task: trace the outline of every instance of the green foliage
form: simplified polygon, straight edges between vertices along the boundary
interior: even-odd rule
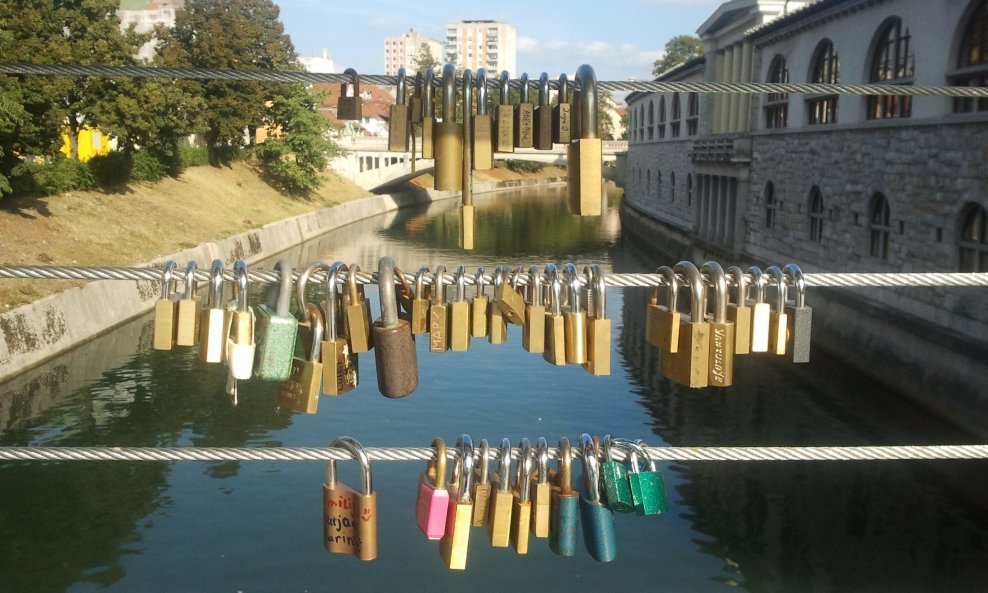
[[[684,63],[694,58],[699,57],[704,55],[704,49],[703,42],[697,37],[689,35],[678,35],[669,40],[666,44],[664,49],[664,53],[661,58],[655,60],[653,68],[653,75],[658,76],[668,70]]]
[[[209,150],[205,147],[193,147],[183,146],[178,149],[179,161],[183,169],[195,166],[203,166],[209,164]]]
[[[507,168],[512,171],[522,173],[533,173],[541,171],[545,168],[545,164],[540,162],[535,161],[517,160],[509,159],[507,162]]]
[[[114,188],[123,186],[130,180],[133,161],[130,154],[116,151],[93,157],[87,163],[97,185],[103,188]]]
[[[147,151],[138,151],[133,154],[131,173],[130,177],[132,181],[145,182],[154,182],[159,181],[165,177],[168,173],[168,168],[153,154]]]
[[[13,192],[18,195],[48,196],[75,190],[87,190],[96,188],[96,182],[89,167],[85,164],[73,159],[55,158],[46,162],[22,162],[13,168],[10,179]]]
[[[626,112],[621,116],[620,121],[622,133],[619,139],[622,140],[628,140],[628,132],[630,124],[628,111],[624,111]]]
[[[438,68],[440,65],[440,61],[432,55],[431,51],[427,43],[422,43],[412,62],[415,72],[420,72],[424,74],[427,68]]]

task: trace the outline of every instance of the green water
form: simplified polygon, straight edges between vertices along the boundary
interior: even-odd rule
[[[669,514],[657,517],[615,516],[619,558],[610,564],[596,564],[582,548],[574,559],[553,556],[544,540],[532,540],[528,556],[488,546],[485,529],[473,529],[467,571],[452,574],[415,526],[413,512],[420,463],[374,462],[379,512],[379,559],[369,563],[325,552],[321,542],[323,464],[311,462],[173,463],[1,463],[0,468],[0,592],[141,591],[589,591],[607,588],[625,591],[983,591],[988,585],[988,514],[981,504],[986,464],[978,462],[662,464],[670,502]],[[644,289],[610,290],[606,309],[613,322],[612,376],[596,378],[577,367],[555,368],[521,349],[517,327],[501,347],[474,339],[469,353],[428,354],[426,340],[419,340],[420,386],[409,398],[391,401],[377,394],[373,355],[361,356],[360,388],[340,398],[322,398],[317,416],[306,416],[276,407],[276,385],[243,381],[236,407],[224,393],[225,370],[201,364],[191,350],[150,351],[150,318],[130,324],[40,369],[0,387],[0,444],[10,446],[323,446],[344,433],[370,446],[425,446],[438,434],[451,441],[464,431],[477,440],[576,437],[582,432],[646,438],[652,445],[817,445],[966,443],[978,440],[906,403],[818,351],[809,365],[793,366],[765,357],[738,358],[735,387],[724,391],[682,389],[660,378],[657,352],[644,343]],[[478,248],[468,255],[456,249],[457,215],[452,202],[394,213],[345,227],[291,254],[298,264],[319,258],[359,262],[367,270],[387,253],[409,272],[422,265],[485,265],[489,272],[495,263],[600,262],[608,272],[647,271],[673,259],[641,248],[621,234],[616,199],[600,219],[582,219],[566,215],[561,191],[478,196]],[[341,464],[342,480],[359,485],[353,464]]]

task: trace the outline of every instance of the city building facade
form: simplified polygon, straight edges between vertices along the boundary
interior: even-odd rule
[[[447,23],[447,33],[444,57],[444,62],[453,63],[458,67],[475,71],[480,68],[484,68],[490,73],[499,73],[506,70],[514,77],[517,73],[517,58],[516,31],[513,26],[491,20],[465,20],[458,23]]]
[[[184,7],[185,0],[121,0],[117,14],[120,19],[121,30],[125,30],[133,25],[137,33],[150,33],[159,24],[168,27],[174,27],[176,11]],[[143,45],[136,56],[142,60],[149,61],[153,58],[157,41],[151,40]]]
[[[442,61],[443,53],[443,47],[441,42],[411,30],[398,36],[385,38],[384,49],[385,73],[390,76],[397,76],[399,68],[404,68],[406,72],[413,74],[417,71],[414,60],[423,44],[427,45],[432,55],[436,61]]]

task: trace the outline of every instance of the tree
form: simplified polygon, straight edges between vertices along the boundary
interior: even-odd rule
[[[672,38],[666,43],[662,57],[658,59],[654,62],[653,75],[658,76],[664,72],[672,68],[682,64],[694,58],[704,55],[704,49],[703,42],[697,37],[689,35],[679,35]]]
[[[439,60],[434,57],[428,44],[423,42],[412,61],[414,68],[414,72],[420,72],[424,74],[427,68],[438,68],[440,64]]]

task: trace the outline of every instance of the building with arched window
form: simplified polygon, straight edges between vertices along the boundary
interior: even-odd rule
[[[709,258],[759,266],[797,262],[805,271],[856,272],[988,272],[988,99],[819,93],[706,94],[634,92],[626,98],[631,107],[658,104],[656,140],[628,145],[627,166],[662,168],[670,183],[666,195],[626,188],[622,215],[647,217],[659,242],[673,254],[692,248],[695,262]],[[662,74],[661,82],[775,82],[988,87],[988,0],[788,0],[732,0],[719,5],[697,31],[704,44],[704,55]],[[988,385],[988,357],[971,354],[988,351],[988,290],[882,289],[856,292],[813,290],[810,303],[828,311],[813,323],[823,342],[858,358],[850,362],[919,398],[940,398],[933,405],[944,411],[963,395],[940,388],[933,378],[949,369],[930,362],[958,360],[967,375],[942,384]],[[849,347],[847,341],[886,348],[900,366],[868,369],[869,353]],[[664,199],[673,194],[672,179],[686,179],[686,200]],[[829,322],[829,315],[856,323]]]

